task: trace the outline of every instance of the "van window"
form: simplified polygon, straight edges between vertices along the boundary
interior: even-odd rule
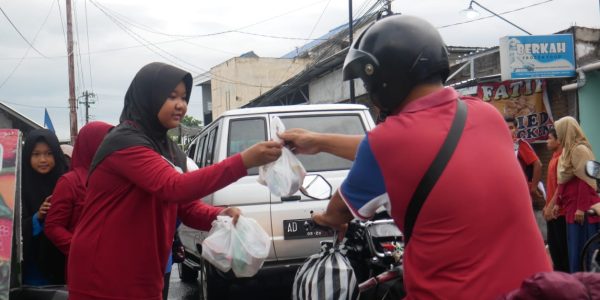
[[[187,156],[191,158],[192,159],[194,159],[196,152],[195,154],[196,150],[196,143],[192,143],[189,147],[187,152]]]
[[[360,116],[356,114],[349,114],[345,115],[319,115],[309,116],[305,115],[299,116],[279,116],[287,129],[296,128],[303,128],[312,131],[326,133],[358,135],[364,135],[366,131]],[[351,161],[326,153],[320,153],[316,155],[299,155],[297,156],[307,171],[312,172],[349,169],[353,165]]]
[[[214,163],[213,161],[214,151],[216,143],[216,139],[218,130],[218,127],[214,127],[216,128],[211,129],[208,135],[207,145],[206,145],[203,157],[203,163],[202,165],[203,167],[212,165]]]
[[[251,118],[247,119],[234,119],[230,121],[229,130],[229,137],[227,155],[228,157],[238,153],[259,142],[265,141],[267,137],[266,124],[266,120],[263,118]],[[247,171],[249,175],[254,175],[258,174],[258,168],[253,168]]]
[[[194,159],[196,163],[198,166],[202,166],[204,154],[205,142],[207,138],[207,135],[202,135],[204,136],[199,137],[197,153],[194,157]]]

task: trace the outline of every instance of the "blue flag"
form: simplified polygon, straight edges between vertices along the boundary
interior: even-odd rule
[[[44,127],[45,127],[54,133],[55,133],[55,130],[52,122],[48,113],[47,109],[45,109],[44,122]]]

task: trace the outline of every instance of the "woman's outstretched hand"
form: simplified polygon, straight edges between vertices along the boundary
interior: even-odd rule
[[[266,164],[272,162],[276,160],[281,156],[282,150],[282,144],[278,142],[272,141],[264,141],[256,144],[248,148],[241,153],[242,159],[245,167],[248,169]]]

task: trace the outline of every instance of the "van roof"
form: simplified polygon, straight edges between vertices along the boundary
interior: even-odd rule
[[[336,104],[321,104],[299,105],[272,106],[260,107],[243,108],[230,110],[225,112],[218,117],[230,116],[245,115],[249,114],[270,113],[288,112],[311,111],[338,110],[364,110],[368,108],[361,104],[343,104],[340,103]]]

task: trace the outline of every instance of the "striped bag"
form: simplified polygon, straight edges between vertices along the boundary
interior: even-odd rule
[[[323,245],[320,253],[310,256],[297,271],[294,280],[292,296],[292,300],[354,300],[358,298],[357,280],[352,267],[346,255],[346,251],[343,244],[338,246],[331,246]]]

